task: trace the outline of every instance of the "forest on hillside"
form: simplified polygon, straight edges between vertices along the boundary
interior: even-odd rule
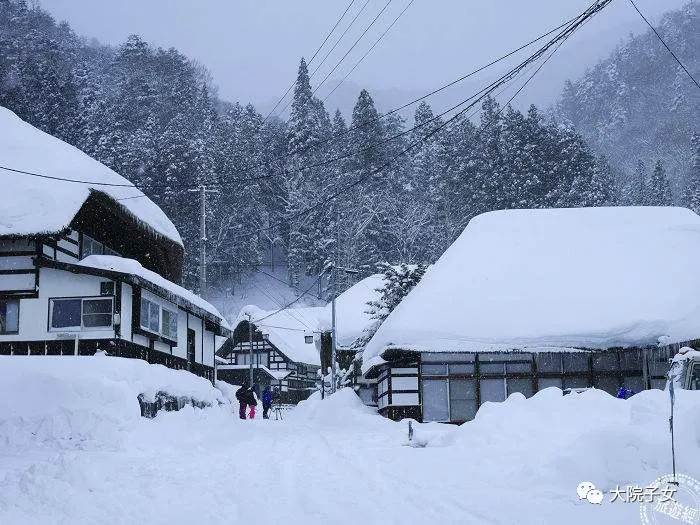
[[[477,214],[493,209],[613,205],[623,202],[666,205],[672,202],[663,162],[636,192],[620,192],[615,165],[594,150],[573,126],[586,126],[572,118],[554,120],[533,106],[524,114],[487,97],[478,112],[445,125],[425,101],[416,106],[414,122],[406,122],[396,114],[379,115],[369,91],[360,92],[349,122],[314,97],[305,61],[301,60],[288,120],[260,114],[254,106],[220,100],[208,71],[174,49],[154,48],[136,35],[114,49],[77,36],[66,23],[57,24],[49,14],[20,0],[0,0],[0,103],[34,125],[74,145],[124,175],[164,209],[181,232],[186,247],[186,285],[196,286],[200,203],[195,189],[202,184],[215,192],[207,193],[207,254],[211,278],[225,284],[267,263],[278,253],[287,265],[290,284],[298,289],[304,275],[317,275],[330,260],[362,270],[358,277],[372,273],[378,263],[433,263]]]
[[[569,121],[588,140],[592,147],[609,157],[612,163],[619,167],[623,191],[633,193],[650,178],[655,164],[660,160],[667,169],[673,192],[673,203],[687,205],[693,192],[686,189],[697,184],[690,180],[693,167],[693,156],[697,154],[697,146],[693,141],[693,134],[700,132],[700,90],[671,56],[651,30],[625,40],[608,58],[597,64],[578,80],[566,83],[556,111],[558,117]],[[656,27],[660,35],[696,79],[700,79],[700,2],[691,1],[681,9],[667,13]]]

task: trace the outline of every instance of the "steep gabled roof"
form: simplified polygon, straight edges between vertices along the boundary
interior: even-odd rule
[[[464,351],[542,347],[599,348],[641,346],[683,341],[700,337],[700,217],[688,209],[668,207],[620,207],[616,208],[596,208],[498,211],[477,216],[418,284],[389,316],[365,348],[362,368],[368,370],[388,348],[439,351]]]
[[[314,365],[320,365],[319,338],[319,328],[322,323],[322,319],[325,314],[324,307],[289,308],[281,311],[266,312],[253,305],[249,305],[242,308],[233,326],[248,320],[250,314],[254,326],[261,332],[268,335],[269,342],[290,359],[295,362]],[[305,336],[314,336],[314,342],[306,343]]]
[[[146,197],[122,199],[142,195],[136,188],[119,186],[130,185],[129,181],[76,148],[31,126],[6,108],[0,107],[0,166],[46,176],[41,177],[0,169],[0,183],[3,189],[4,198],[0,200],[0,237],[59,233],[66,229],[93,192],[100,192],[113,199],[124,212],[134,217],[144,228],[181,246],[182,240],[174,225],[159,207]],[[61,181],[56,179],[70,179],[90,182],[94,184]]]

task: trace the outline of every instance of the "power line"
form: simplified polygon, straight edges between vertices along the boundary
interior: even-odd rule
[[[0,166],[0,169],[8,171],[32,176],[42,178],[61,181],[65,182],[85,184],[97,186],[116,187],[122,187],[134,189],[138,189],[133,183],[109,183],[97,181],[89,181],[59,177],[12,168],[4,166]]]
[[[340,43],[344,37],[354,24],[359,17],[364,11],[369,3],[369,0],[366,0],[349,24],[331,48],[326,54],[310,75],[310,79],[313,78],[320,68]],[[288,105],[281,112],[282,114]]]
[[[470,72],[422,96],[408,102],[375,118],[351,127],[340,133],[335,134],[327,139],[291,152],[274,160],[282,161],[292,155],[304,152],[322,145],[363,127],[373,122],[383,119],[448,88],[508,58],[566,26],[579,17],[574,17],[513,50]],[[131,188],[143,192],[140,188],[132,184],[118,184],[70,179],[42,174],[1,166],[0,169],[49,179],[100,186],[111,186]],[[257,177],[216,182],[211,185],[224,187],[233,184],[268,179],[278,175],[291,173],[295,171],[286,170],[279,173]],[[255,165],[235,171],[239,173],[243,173],[258,167],[268,165],[268,161]],[[124,201],[139,198],[149,197],[145,194],[115,199],[119,201]],[[154,185],[148,189],[162,189],[171,185]],[[393,140],[417,128],[413,128],[387,140]],[[319,166],[312,165],[302,167],[297,170],[308,169]],[[326,163],[341,160],[349,156],[343,156],[342,158],[332,159]],[[360,153],[356,152],[352,155]]]
[[[413,132],[430,124],[456,109],[481,92],[477,92],[475,95],[453,106],[422,123],[384,139],[377,143],[356,150],[314,163],[304,165],[277,173],[244,179],[239,179],[215,182],[211,186],[224,187],[243,182],[251,182],[269,179],[278,175],[288,175],[306,170],[325,166],[346,159],[353,157],[365,152],[370,151]],[[371,123],[381,119],[447,88],[492,66],[575,21],[579,17],[575,17],[533,40],[448,84],[374,119],[359,124],[314,145],[316,147],[348,133],[353,130],[359,129]],[[143,196],[135,196],[117,200],[126,200]],[[156,185],[152,189],[164,187]],[[312,146],[308,146],[303,149],[308,150]],[[286,157],[295,153],[291,152]]]
[[[350,70],[323,99],[323,103],[329,98],[331,94],[335,92],[340,86],[364,60],[381,41],[384,37],[414,2],[416,0],[411,0],[399,14],[372,45],[358,61],[353,66]]]
[[[327,35],[321,44],[317,49],[311,58],[308,64],[311,64],[317,55],[326,43],[335,30],[347,13],[356,0],[351,0],[341,15]],[[281,97],[263,120],[261,124],[264,124],[286,97],[295,85],[295,81],[293,81]]]
[[[383,119],[445,90],[475,75],[512,56],[570,24],[579,17],[574,17],[553,28],[519,47],[436,89],[422,96],[408,102],[377,117],[350,127],[325,139],[294,150],[272,160],[284,161],[294,155],[301,154],[321,146],[375,122]],[[293,173],[295,171],[284,170],[277,173],[242,179],[233,179],[226,181],[218,181],[218,185],[222,186],[268,179],[278,175]],[[269,165],[269,160],[237,170],[233,173],[245,173],[257,168]],[[299,171],[319,166],[304,166],[297,169]],[[141,197],[128,197],[122,200]],[[156,188],[164,188],[157,185]]]
[[[267,291],[253,281],[253,286],[260,291],[264,295],[279,307],[283,307],[280,301],[273,297],[272,294]],[[310,330],[312,329],[304,321],[293,314],[291,309],[286,313],[293,319],[299,323],[305,326]]]
[[[520,64],[502,76],[485,89],[479,98],[437,127],[425,136],[415,141],[388,161],[357,180],[332,194],[317,204],[327,204],[345,192],[362,183],[370,177],[380,172],[392,164],[395,160],[455,121],[469,109],[498,87],[511,80],[532,63],[542,57],[550,48],[555,47],[552,51],[509,100],[507,104],[499,109],[499,114],[523,90],[562,45],[565,40],[584,23],[607,6],[613,0],[597,0],[590,7],[577,17],[571,25]],[[289,307],[301,299],[301,295],[298,298],[279,310],[257,320],[259,322]],[[288,218],[295,218],[313,210],[317,206],[312,206],[301,211]],[[487,128],[494,120],[487,122]],[[311,290],[312,286],[305,293]]]
[[[700,84],[693,76],[686,67],[681,61],[675,53],[674,53],[661,36],[637,6],[633,0],[629,0],[631,4],[636,11],[644,21],[648,25],[659,40],[667,50],[672,56],[678,64],[685,72],[694,84],[700,89]]]
[[[371,0],[366,0],[349,24],[331,48],[326,54],[321,61],[311,73],[309,76],[309,80],[313,79],[313,78],[320,68],[326,61],[331,54],[336,48],[340,43],[344,37],[353,26],[358,18],[363,13],[370,1]],[[285,105],[279,113],[284,114],[288,107],[293,103],[293,98]]]
[[[532,55],[488,86],[480,91],[481,95],[466,107],[462,109],[448,120],[438,126],[428,134],[412,143],[388,161],[351,183],[336,191],[326,198],[287,217],[286,220],[297,218],[314,210],[320,205],[329,203],[344,193],[361,184],[371,177],[382,171],[392,164],[397,159],[434,135],[443,128],[456,120],[467,111],[500,86],[511,80],[532,62],[538,59],[557,43],[566,39],[587,20],[608,5],[613,0],[596,0],[593,5],[581,14],[562,32]],[[251,237],[261,232],[278,226],[282,223],[259,228],[256,232],[238,236],[234,239]],[[475,97],[471,96],[465,102]],[[463,104],[463,102],[454,107],[456,107]]]
[[[312,285],[300,294],[297,298],[283,306],[283,307],[261,318],[251,322],[254,324],[256,324],[285,310],[295,304],[306,294],[313,288],[317,285],[316,279],[312,284]],[[321,276],[317,277],[320,281]]]
[[[326,75],[313,91],[312,94],[315,94],[318,90],[335,71],[352,51],[371,28],[381,16],[388,7],[391,4],[392,0],[388,0],[384,6],[370,23],[355,41],[352,45],[336,64]]]

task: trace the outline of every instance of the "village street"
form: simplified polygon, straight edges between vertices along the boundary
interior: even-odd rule
[[[614,473],[632,454],[640,454],[649,469],[648,457],[660,451],[639,437],[646,432],[643,427],[618,426],[620,434],[629,434],[629,442],[608,434],[613,419],[620,419],[619,413],[602,414],[588,435],[589,447],[573,447],[569,438],[582,430],[574,425],[552,426],[553,443],[537,445],[538,433],[523,427],[533,438],[527,441],[498,416],[501,432],[493,430],[495,419],[486,418],[466,426],[418,425],[416,437],[429,443],[427,448],[407,447],[406,424],[387,421],[361,406],[348,389],[329,401],[310,400],[287,415],[284,421],[240,421],[227,411],[215,409],[162,413],[152,420],[140,419],[134,427],[80,443],[48,442],[0,448],[0,479],[5,488],[0,495],[0,522],[5,523],[230,523],[356,523],[359,516],[366,523],[552,523],[562,518],[567,523],[633,523],[639,512],[638,504],[592,505],[575,497],[575,486],[583,468],[599,481],[601,472],[607,472],[607,482],[617,475],[624,479],[638,469],[625,468]],[[598,400],[591,398],[582,407],[584,414],[596,411]],[[587,452],[599,446],[604,458],[586,458]],[[623,409],[629,403],[599,393]],[[603,445],[610,436],[617,445]],[[632,441],[639,442],[639,450],[629,447]],[[518,417],[505,417],[517,426]]]

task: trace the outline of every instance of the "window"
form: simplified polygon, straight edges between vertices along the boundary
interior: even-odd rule
[[[549,353],[540,353],[536,355],[536,361],[538,372],[547,372],[562,373],[562,358],[561,354]]]
[[[99,255],[103,254],[104,246],[103,244],[90,237],[86,235],[83,235],[82,242],[82,247],[81,258],[84,258],[90,255],[98,254]]]
[[[81,311],[82,299],[78,298],[74,299],[56,299],[52,300],[51,317],[51,328],[64,329],[80,329],[81,325]]]
[[[473,419],[477,411],[476,394],[476,381],[472,379],[457,379],[451,378],[449,382],[449,393],[450,421],[467,421]]]
[[[7,299],[9,300],[0,300],[0,334],[17,333],[19,329],[19,300]]]
[[[694,363],[690,379],[690,383],[688,386],[688,390],[700,390],[700,363]]]
[[[422,365],[422,371],[423,375],[447,375],[447,364],[431,364],[429,365]]]
[[[268,362],[269,354],[266,352],[259,353],[253,353],[253,365],[268,366]],[[237,364],[242,365],[249,365],[251,362],[251,356],[249,352],[239,352],[237,355]]]
[[[616,395],[620,387],[620,380],[616,377],[609,377],[603,376],[601,377],[597,377],[595,383],[595,388],[602,390],[614,396]]]
[[[508,395],[512,394],[516,392],[522,393],[526,397],[530,397],[534,394],[533,390],[532,381],[530,378],[507,378],[507,393]]]
[[[50,304],[50,329],[67,330],[79,330],[82,328],[111,328],[113,320],[113,298],[68,298],[64,299],[51,299]]]
[[[112,301],[111,297],[106,299],[84,299],[82,303],[82,323],[85,328],[104,328],[112,326]]]
[[[558,377],[552,378],[538,378],[538,390],[540,391],[546,388],[553,387],[557,388],[562,389],[562,378]]]
[[[588,372],[588,353],[571,353],[567,353],[563,355],[564,369],[565,372]]]
[[[487,401],[497,402],[504,401],[506,397],[505,384],[505,379],[481,379],[480,386],[481,402],[483,403]]]
[[[145,298],[141,298],[140,321],[140,325],[143,329],[158,333],[160,332],[160,306],[157,304]]]
[[[305,340],[305,344],[312,344],[314,341],[313,335],[305,335],[304,340]]]
[[[442,422],[449,421],[450,417],[448,399],[448,383],[446,379],[438,380],[423,380],[423,419],[425,422],[434,421]]]
[[[110,281],[100,282],[100,295],[114,295],[115,293],[115,283]]]
[[[166,337],[173,340],[177,340],[177,328],[178,314],[164,308],[162,310],[162,334]]]
[[[594,370],[599,371],[614,371],[618,370],[618,361],[616,352],[598,352],[593,355],[593,364]]]

